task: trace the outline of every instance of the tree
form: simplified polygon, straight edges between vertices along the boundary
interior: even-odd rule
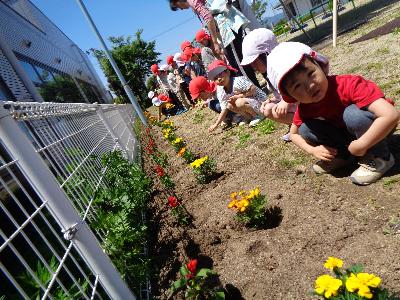
[[[151,74],[150,66],[161,61],[158,59],[159,53],[155,51],[155,41],[148,42],[144,41],[141,37],[143,30],[138,30],[135,35],[135,40],[131,36],[125,37],[109,37],[109,41],[113,44],[110,51],[120,70],[132,91],[137,98],[142,107],[147,107],[151,104],[147,96],[148,91],[145,84],[145,78]],[[119,98],[124,99],[126,103],[129,101],[123,88],[115,72],[107,58],[103,50],[91,49],[94,56],[98,59],[100,66],[108,80],[109,87]]]
[[[156,89],[157,85],[157,81],[155,76],[153,75],[151,76],[147,79],[146,86],[148,90],[152,90],[154,91]]]
[[[266,12],[268,3],[267,0],[252,0],[251,7],[256,17],[259,21],[263,22],[263,18],[262,17],[264,14]]]

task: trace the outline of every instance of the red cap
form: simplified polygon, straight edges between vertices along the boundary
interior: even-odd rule
[[[171,55],[169,55],[168,57],[167,55],[166,61],[168,65],[172,65],[174,60],[172,59],[175,58]]]
[[[195,36],[195,40],[200,43],[204,40],[211,40],[211,36],[210,35],[206,33],[206,31],[202,29],[197,32]]]
[[[183,55],[181,56],[185,61],[189,61],[191,58],[193,54],[201,54],[201,49],[199,48],[194,48],[190,47],[192,48],[187,48],[183,51]]]
[[[205,91],[210,93],[215,92],[216,88],[216,84],[214,82],[210,82],[203,76],[198,76],[190,81],[189,85],[189,89],[191,96],[193,99],[197,99],[199,96],[201,92]]]
[[[223,61],[219,60],[214,60],[208,67],[208,72],[207,76],[210,80],[214,80],[217,75],[221,73],[227,69],[232,71],[234,72],[238,72],[238,70],[228,65]]]
[[[158,75],[159,71],[159,68],[157,64],[153,64],[150,69],[151,69],[151,70],[154,75]]]
[[[163,94],[160,94],[156,97],[163,102],[171,102],[171,100],[167,95]]]
[[[180,47],[183,52],[186,48],[191,47],[191,48],[193,47],[191,43],[189,42],[191,41],[187,41],[187,40],[183,42],[182,43],[180,46]]]

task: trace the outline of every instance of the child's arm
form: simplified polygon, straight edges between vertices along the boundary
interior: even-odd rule
[[[208,131],[211,132],[217,128],[220,123],[224,120],[228,112],[228,109],[223,109],[219,115],[217,120],[213,125],[209,127]]]
[[[296,125],[292,124],[290,130],[290,138],[294,144],[306,152],[312,155],[318,159],[321,160],[326,161],[330,161],[334,159],[337,154],[337,150],[333,148],[327,146],[321,145],[317,146],[313,146],[307,143],[305,139],[298,133],[298,128]]]
[[[256,87],[255,85],[251,85],[249,89],[247,91],[235,92],[235,95],[234,95],[229,98],[230,102],[235,101],[238,99],[243,98],[251,98],[255,95],[256,91]]]
[[[369,111],[375,114],[376,118],[368,130],[359,138],[351,142],[348,148],[350,153],[356,156],[362,156],[373,146],[385,138],[393,129],[397,124],[400,118],[400,114],[395,107],[382,98],[381,98],[371,103],[368,107],[368,111]]]

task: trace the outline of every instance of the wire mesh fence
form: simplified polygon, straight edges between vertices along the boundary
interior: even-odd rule
[[[129,160],[135,160],[138,150],[138,145],[133,131],[134,113],[131,105],[114,105],[0,102],[0,289],[0,299],[64,299],[134,299],[134,296],[123,281],[109,259],[100,247],[105,238],[104,230],[89,230],[98,216],[93,202],[95,193],[99,188],[104,188],[107,184],[103,179],[106,169],[101,162],[102,155],[113,150],[121,150]]]

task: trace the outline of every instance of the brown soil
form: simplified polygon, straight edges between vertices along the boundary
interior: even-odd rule
[[[161,136],[161,130],[156,126],[152,130],[160,150],[169,155],[170,166],[166,169],[176,183],[175,191],[193,217],[193,226],[184,228],[177,225],[170,214],[166,203],[168,195],[156,180],[151,212],[152,230],[152,246],[151,253],[156,270],[152,288],[156,299],[167,299],[169,285],[179,277],[178,273],[180,266],[190,258],[199,258],[201,266],[211,267],[218,272],[221,284],[229,291],[227,299],[311,299],[315,279],[326,271],[322,266],[328,255],[342,258],[347,266],[356,263],[364,264],[365,270],[381,277],[383,285],[393,292],[400,293],[400,133],[399,126],[391,141],[391,150],[396,158],[396,165],[385,177],[370,186],[362,187],[352,184],[347,177],[356,166],[350,168],[341,174],[317,176],[309,169],[314,160],[292,144],[284,144],[279,138],[287,131],[287,126],[279,125],[274,133],[266,135],[253,128],[234,128],[209,134],[206,130],[216,118],[216,114],[207,109],[194,109],[182,115],[173,117],[178,135],[186,141],[190,150],[199,155],[208,155],[216,160],[220,177],[208,184],[202,185],[197,183],[189,166],[175,154],[174,149]],[[373,40],[350,45],[351,41],[400,16],[400,4],[398,3],[386,14],[382,15],[363,26],[340,37],[337,48],[327,45],[320,45],[317,50],[331,58],[331,73],[358,73],[378,83],[387,95],[395,100],[399,109],[400,83],[400,35],[394,33],[378,37]],[[230,193],[243,189],[251,189],[257,186],[268,197],[272,220],[268,229],[260,230],[250,230],[234,222],[234,212],[227,208]],[[145,156],[145,169],[151,172],[153,166]],[[172,299],[181,299],[179,295]]]
[[[363,263],[367,270],[382,277],[384,285],[393,291],[400,292],[400,264],[397,258],[400,252],[400,234],[388,222],[400,216],[400,189],[398,183],[399,163],[385,179],[368,187],[355,186],[346,177],[351,171],[336,177],[327,175],[317,176],[309,170],[310,160],[291,144],[285,144],[277,138],[286,131],[286,127],[282,126],[275,135],[257,136],[253,129],[247,128],[243,131],[254,136],[246,145],[238,144],[238,136],[243,129],[233,128],[228,131],[220,130],[209,136],[204,129],[216,115],[209,111],[202,111],[205,120],[197,125],[192,121],[195,111],[174,118],[178,135],[184,138],[193,152],[213,157],[218,162],[218,170],[224,174],[216,180],[204,186],[196,182],[190,168],[182,159],[177,157],[172,146],[162,139],[160,128],[154,127],[153,131],[160,149],[169,155],[170,166],[166,169],[177,185],[175,190],[178,198],[182,200],[194,219],[193,226],[185,228],[178,226],[168,211],[167,202],[168,193],[163,192],[161,186],[156,182],[157,190],[154,195],[152,219],[153,223],[152,234],[154,238],[153,257],[158,268],[156,282],[153,288],[157,299],[167,299],[167,289],[178,276],[179,267],[190,258],[199,258],[203,267],[212,267],[219,273],[221,282],[232,294],[231,299],[309,299],[315,278],[324,273],[323,262],[329,256],[341,257],[348,266],[353,263]],[[251,230],[237,224],[233,219],[234,213],[227,208],[230,193],[242,189],[250,189],[260,185],[263,194],[268,195],[273,220],[269,229],[261,230]],[[399,162],[400,156],[400,135],[393,137],[393,149]],[[150,162],[146,160],[146,168],[151,172]],[[389,179],[395,182],[390,185]]]

